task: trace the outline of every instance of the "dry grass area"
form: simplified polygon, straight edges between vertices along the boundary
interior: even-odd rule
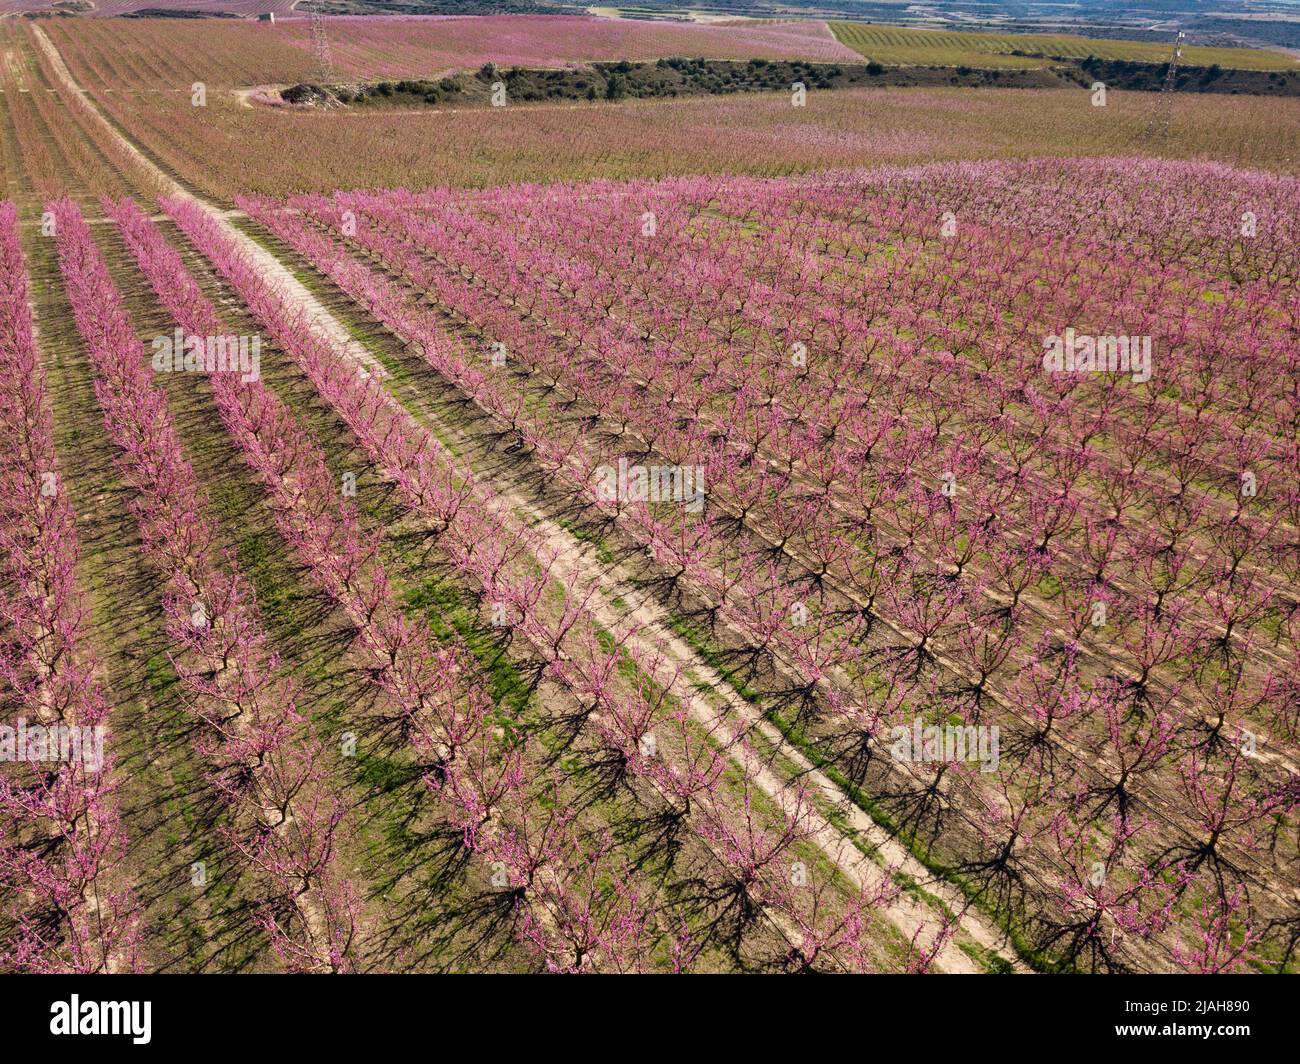
[[[1156,63],[1168,62],[1171,50],[1170,44],[1039,34],[1007,34],[934,30],[834,20],[829,25],[837,38],[865,58],[889,65],[899,64],[968,65],[974,67],[1043,67],[1051,57],[1082,59],[1091,56],[1103,59]],[[1274,71],[1295,70],[1300,61],[1283,53],[1264,49],[1188,46],[1183,49],[1183,63],[1202,67],[1215,64],[1230,69]]]
[[[0,765],[0,970],[312,972],[1135,972],[1296,970],[1300,792],[1297,332],[1300,100],[1112,93],[1102,108],[1083,90],[873,90],[733,97],[406,113],[247,107],[235,89],[302,71],[305,51],[254,26],[0,22],[0,173],[4,181],[0,355],[22,400],[0,410],[12,454],[0,488],[0,711],[75,720],[101,688],[113,755],[101,772]],[[156,360],[174,336],[256,338],[261,362],[253,375]],[[1052,368],[1042,353],[1077,335],[1146,366]],[[692,469],[709,482],[693,501],[628,490],[629,465],[666,490]],[[81,832],[31,796],[54,781],[87,806]],[[922,729],[974,744],[962,754],[920,747]],[[84,660],[98,662],[64,705],[64,678]],[[53,464],[57,503],[33,502]]]

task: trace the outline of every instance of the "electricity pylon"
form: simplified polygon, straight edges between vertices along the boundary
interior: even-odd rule
[[[311,16],[311,24],[317,80],[322,85],[332,85],[336,80],[332,62],[332,54],[328,38],[326,33],[324,16],[317,12],[313,12]]]
[[[1150,140],[1157,137],[1162,140],[1168,136],[1172,114],[1172,96],[1176,86],[1176,73],[1181,57],[1186,32],[1180,30],[1174,43],[1171,56],[1160,92],[1160,99],[1146,131],[1146,139]]]

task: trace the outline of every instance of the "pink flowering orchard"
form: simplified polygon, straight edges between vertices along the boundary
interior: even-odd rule
[[[335,1049],[400,1016],[537,1032],[581,1008],[643,1026],[647,1039],[690,982],[631,1006],[497,983],[489,1024],[461,1010],[452,984],[375,975],[844,974],[856,1012],[940,1039],[932,1004],[993,1016],[1026,1043],[1047,1023],[1084,1041],[1262,1033],[1285,1018],[1267,979],[1296,972],[1300,928],[1300,62],[1250,32],[1286,35],[1285,19],[1114,12],[1141,40],[1064,37],[1037,3],[855,24],[841,8],[181,3],[167,12],[25,6],[0,22],[0,972],[41,1034],[178,1047],[176,1027],[243,1049],[265,1026]],[[908,977],[995,974],[934,996]],[[273,975],[276,980],[167,980],[166,975]]]

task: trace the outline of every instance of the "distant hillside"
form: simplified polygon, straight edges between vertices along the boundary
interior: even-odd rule
[[[586,14],[586,8],[581,5],[543,0],[311,0],[298,4],[296,10],[334,15],[455,15],[459,16],[517,14]]]

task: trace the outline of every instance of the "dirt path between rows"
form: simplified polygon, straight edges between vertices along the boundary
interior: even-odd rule
[[[805,774],[801,777],[823,804],[834,806],[868,848],[877,848],[885,862],[921,882],[956,915],[959,933],[934,957],[935,970],[972,973],[984,970],[957,942],[962,937],[1000,956],[1020,971],[1028,970],[1010,948],[1004,933],[970,906],[957,889],[932,881],[928,870],[813,766],[709,667],[666,625],[661,609],[631,583],[626,573],[602,566],[589,546],[545,517],[529,500],[513,490],[501,491],[501,502],[535,520],[534,529],[561,550],[554,572],[559,580],[577,572],[595,583],[598,593],[591,610],[597,621],[619,635],[640,624],[635,640],[649,654],[656,649],[683,667],[683,678],[705,684],[725,703],[718,709],[686,683],[673,689],[697,720],[708,727],[723,719],[731,731],[753,731]],[[195,204],[213,219],[222,231],[309,320],[310,327],[360,365],[383,378],[386,370],[280,260],[230,221],[241,213],[226,211],[188,191],[155,164],[107,120],[74,79],[56,48],[38,25],[31,29],[56,78],[85,101],[89,112],[149,176],[174,196]],[[851,883],[870,888],[886,873],[820,812],[813,819],[813,840]],[[921,931],[918,943],[923,948],[938,925],[933,908],[905,894],[881,914],[909,939]],[[769,768],[750,772],[752,782],[785,811],[794,807],[795,791]],[[612,603],[620,599],[632,608],[617,609]]]

